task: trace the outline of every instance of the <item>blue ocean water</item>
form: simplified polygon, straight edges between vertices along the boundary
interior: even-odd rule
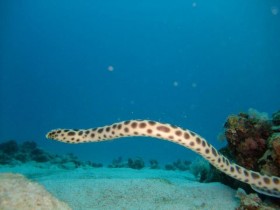
[[[180,159],[192,160],[196,155],[192,152],[171,143],[148,138],[122,139],[115,141],[92,144],[70,145],[47,140],[44,135],[50,130],[56,128],[87,128],[101,126],[128,119],[150,119],[175,124],[193,130],[204,137],[218,149],[226,143],[216,140],[228,115],[246,111],[251,107],[271,114],[279,109],[280,67],[280,2],[275,0],[257,1],[253,0],[245,1],[208,1],[204,0],[196,1],[181,0],[171,1],[148,0],[126,1],[99,0],[93,1],[59,1],[53,0],[45,1],[19,0],[17,1],[1,1],[0,6],[0,125],[0,142],[12,139],[19,141],[34,140],[43,149],[53,153],[63,154],[71,152],[83,159],[98,162],[109,162],[116,157],[142,157],[146,159],[158,159],[160,163]]]

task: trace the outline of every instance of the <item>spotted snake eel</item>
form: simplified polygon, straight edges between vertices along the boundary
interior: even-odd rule
[[[189,130],[172,125],[149,120],[130,120],[112,124],[112,125],[88,129],[56,129],[49,132],[46,136],[47,138],[67,143],[78,144],[76,143],[98,142],[110,140],[122,137],[144,136],[149,137],[153,137],[175,143],[192,150],[200,155],[210,162],[214,167],[228,175],[242,182],[250,184],[254,190],[260,193],[276,197],[280,197],[280,178],[275,176],[269,176],[261,174],[257,172],[246,169],[243,167],[231,162],[203,138],[197,134]]]

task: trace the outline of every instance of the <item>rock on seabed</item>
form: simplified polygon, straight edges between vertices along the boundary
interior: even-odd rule
[[[44,189],[44,187],[37,183],[29,180],[22,175],[18,174],[8,173],[2,173],[0,176],[0,209],[3,210],[51,210],[49,209],[56,210],[70,210],[71,208],[65,203],[57,199]]]

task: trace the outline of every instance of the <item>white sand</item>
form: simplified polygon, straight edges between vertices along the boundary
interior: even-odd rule
[[[197,209],[206,210],[214,209],[216,210],[221,209],[234,210],[238,205],[238,201],[235,197],[235,191],[219,183],[215,183],[205,184],[196,182],[194,177],[190,174],[186,172],[179,172],[160,170],[152,170],[146,169],[142,170],[124,169],[110,169],[106,168],[94,169],[79,169],[73,170],[41,169],[24,166],[12,168],[0,168],[0,172],[20,172],[27,175],[41,184],[50,192],[59,199],[65,202],[75,210],[100,210],[104,209],[125,210],[141,210],[145,209],[176,210],[190,210]]]

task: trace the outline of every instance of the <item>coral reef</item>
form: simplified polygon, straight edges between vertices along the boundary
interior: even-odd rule
[[[246,192],[240,188],[239,188],[236,193],[236,197],[240,199],[240,206],[235,210],[274,210],[278,207],[272,204],[269,205],[263,202],[262,201],[258,196],[256,193],[246,194]]]
[[[260,113],[256,110],[250,109],[248,113],[241,113],[237,115],[233,115],[229,116],[225,124],[225,134],[228,145],[218,151],[221,153],[232,161],[246,168],[269,175],[280,176],[280,133],[278,128],[280,121],[280,110],[272,115],[272,120],[268,120],[268,115],[264,113]],[[250,193],[255,193],[248,184],[243,183],[230,177],[211,166],[211,170],[206,175],[202,181],[210,182],[217,181],[221,182],[235,189],[241,188]],[[239,210],[247,209],[251,210],[260,209],[268,209],[259,203],[262,201],[254,194],[249,196],[240,196],[241,204]],[[255,201],[255,206],[245,204],[248,200]],[[260,196],[264,197],[266,196],[262,195]]]
[[[45,167],[49,167],[50,165],[59,167],[60,168],[70,170],[81,167],[92,167],[96,168],[103,167],[103,164],[99,163],[95,163],[91,161],[82,161],[78,159],[78,157],[71,153],[64,155],[51,154],[37,147],[36,143],[32,141],[27,141],[20,144],[13,140],[11,140],[1,143],[0,144],[0,165],[17,165],[25,163],[36,163],[35,166]],[[133,158],[129,158],[125,160],[121,157],[117,157],[107,166],[110,168],[124,168],[141,169],[145,167],[145,163],[143,159],[139,157]],[[165,167],[166,170],[177,170],[184,171],[189,170],[190,161],[177,160],[171,164],[167,164]],[[160,169],[159,162],[154,159],[149,161],[149,169]]]
[[[189,170],[190,168],[191,162],[186,160],[184,161],[183,161],[179,159],[175,162],[173,162],[173,164],[177,170],[184,171]]]
[[[124,161],[122,157],[118,157],[118,158],[112,160],[112,163],[107,166],[110,168],[128,168],[137,169],[141,169],[145,167],[145,164],[142,158],[138,158],[140,157],[134,159],[132,158],[128,158],[127,161]]]
[[[280,120],[280,110],[272,115],[272,120],[269,120],[267,114],[257,112],[256,110],[250,109],[248,113],[241,113],[237,115],[233,115],[228,118],[225,124],[225,134],[228,144],[229,153],[231,154],[230,158],[235,162],[240,165],[244,166],[245,168],[261,172],[268,175],[280,176],[280,134],[275,127],[279,126]]]
[[[179,159],[178,160],[174,162],[171,164],[166,164],[165,167],[166,170],[174,170],[185,171],[190,169],[190,166],[191,162],[187,160],[183,161]]]
[[[273,128],[279,125],[280,110],[272,115],[272,120],[269,120],[267,113],[261,113],[251,108],[247,113],[241,113],[237,115],[233,115],[229,116],[225,124],[225,134],[228,145],[218,151],[232,161],[243,166],[243,167],[269,175],[280,176],[280,132]],[[241,182],[231,177],[211,166],[211,170],[207,171],[204,175],[200,177],[199,181],[204,182],[221,182],[235,189],[241,188],[247,191],[245,192],[251,193],[255,192],[249,185]]]
[[[166,164],[165,166],[165,170],[176,170],[175,166],[172,164]]]
[[[128,161],[128,167],[134,169],[141,169],[145,167],[144,161],[140,158],[136,158],[136,159],[129,158]]]
[[[102,164],[90,162],[90,161],[85,162],[81,161],[74,155],[70,153],[66,155],[54,155],[47,152],[37,147],[36,143],[32,141],[27,141],[20,144],[13,140],[9,140],[11,141],[4,142],[0,144],[0,165],[16,165],[24,163],[32,162],[37,163],[45,163],[46,167],[48,167],[47,163],[51,164],[64,169],[74,169],[83,166],[98,167],[102,167]]]
[[[251,115],[244,113],[239,113],[241,114],[229,116],[225,125],[225,134],[230,152],[234,158],[236,163],[248,169],[254,170],[258,170],[258,160],[260,159],[267,149],[267,141],[268,137],[272,134],[271,123],[258,115],[257,114]]]
[[[260,171],[265,174],[270,175],[280,176],[280,133],[275,133],[271,135],[268,140],[268,147],[266,151],[263,156],[259,159],[258,164],[259,162],[259,171]]]
[[[111,164],[108,165],[109,168],[123,168],[127,167],[127,162],[123,160],[123,159],[120,155],[119,157],[112,160]]]
[[[0,210],[9,210],[13,209],[28,210],[32,209],[41,210],[47,210],[51,209],[56,210],[70,210],[71,208],[65,203],[61,201],[54,197],[48,192],[40,185],[27,179],[23,176],[18,174],[4,173],[0,175]]]
[[[150,165],[150,169],[159,169],[160,168],[159,163],[157,160],[153,159],[152,159],[149,161]]]
[[[16,141],[12,140],[8,141],[0,144],[0,164],[14,164],[23,163],[31,161],[40,162],[46,162],[52,159],[51,155],[38,148],[35,142],[28,141],[23,143],[19,145]]]
[[[272,121],[275,126],[280,126],[280,110],[272,114]]]
[[[190,168],[190,172],[194,174],[200,182],[205,182],[209,179],[210,173],[210,165],[205,159],[201,158],[197,158],[191,163]]]

